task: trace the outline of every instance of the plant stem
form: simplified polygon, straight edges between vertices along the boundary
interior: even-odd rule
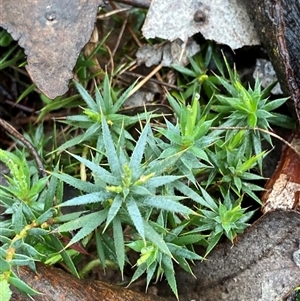
[[[11,125],[7,122],[1,118],[0,119],[0,126],[8,133],[18,140],[23,143],[30,153],[35,160],[40,174],[42,176],[46,176],[44,166],[41,159],[39,155],[32,144],[21,134]]]

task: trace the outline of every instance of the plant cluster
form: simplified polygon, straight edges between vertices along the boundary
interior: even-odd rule
[[[174,118],[160,117],[149,112],[129,117],[119,112],[131,89],[118,96],[112,88],[106,74],[102,87],[96,88],[94,99],[79,82],[74,83],[84,102],[81,114],[69,116],[63,121],[80,133],[58,147],[57,151],[66,151],[74,164],[73,174],[65,173],[63,165],[58,162],[51,169],[47,178],[39,179],[36,169],[25,160],[20,150],[15,155],[1,150],[0,159],[9,167],[11,174],[7,177],[8,185],[0,187],[1,197],[0,202],[5,208],[5,219],[1,221],[0,274],[0,291],[9,293],[8,284],[14,285],[27,294],[36,293],[17,277],[15,268],[24,264],[35,270],[36,260],[51,263],[63,260],[75,276],[86,274],[90,267],[116,265],[123,274],[125,264],[136,267],[131,282],[146,274],[146,283],[165,277],[174,294],[178,297],[175,273],[175,264],[192,274],[190,264],[197,260],[203,260],[224,235],[233,242],[237,234],[245,229],[254,211],[243,206],[243,200],[246,195],[260,203],[256,192],[263,189],[254,182],[264,178],[259,174],[265,154],[261,145],[263,139],[272,142],[266,131],[262,132],[258,129],[270,130],[270,124],[293,124],[289,118],[273,112],[287,99],[269,100],[268,95],[270,87],[262,91],[258,81],[253,88],[242,85],[237,73],[229,67],[226,60],[223,65],[210,43],[207,49],[191,60],[191,68],[173,66],[182,76],[179,83],[185,92],[168,94],[168,100],[174,112]],[[74,259],[82,253],[82,245],[88,247],[92,243],[96,246],[98,258],[78,272]],[[64,182],[78,190],[79,195],[66,201],[62,202]],[[201,256],[194,251],[197,244],[206,247],[206,253]],[[130,262],[128,252],[136,252],[140,256],[136,262]],[[218,74],[210,74],[209,67],[213,60],[218,68]],[[64,214],[63,207],[79,206],[79,210]],[[132,137],[133,126],[140,128],[138,140]],[[67,245],[63,245],[61,237],[69,239]]]

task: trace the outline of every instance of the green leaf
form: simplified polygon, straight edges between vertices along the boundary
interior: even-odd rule
[[[96,137],[100,135],[101,131],[101,125],[96,123],[94,123],[85,131],[79,143],[81,143],[90,139],[93,137]]]
[[[11,36],[6,30],[2,29],[0,31],[0,46],[3,47],[7,47],[13,40]]]
[[[154,172],[156,176],[157,175],[163,174],[167,169],[172,168],[173,168],[177,161],[185,151],[179,152],[169,157],[165,158],[162,160],[157,159],[157,160],[152,161],[149,165],[148,170],[147,168],[147,173],[151,173]]]
[[[60,215],[54,218],[54,222],[57,223],[62,223],[67,222],[71,220],[74,220],[78,218],[82,215],[88,212],[89,211],[77,211],[75,212],[74,212],[66,214]]]
[[[149,131],[149,127],[150,127],[149,123],[147,123],[143,130],[135,147],[131,156],[129,166],[132,171],[139,168],[141,162],[144,155],[145,148]]]
[[[30,256],[31,260],[36,259],[42,259],[45,255],[37,251],[37,249],[33,246],[32,246],[27,243],[23,243],[22,248],[23,253],[28,254],[26,255]],[[18,256],[15,257],[18,258]]]
[[[76,155],[70,154],[71,155],[77,160],[82,163],[86,166],[92,171],[94,175],[96,175],[100,178],[102,178],[105,183],[112,185],[118,185],[119,183],[118,179],[114,176],[108,171],[100,166],[91,161]],[[78,188],[78,189],[83,190],[83,189]],[[84,184],[86,183],[85,181]],[[105,187],[104,185],[103,188]],[[98,189],[99,191],[99,186]]]
[[[208,247],[207,248],[205,256],[206,257],[217,244],[219,241],[223,233],[224,232],[220,232],[216,234],[212,234],[213,236],[214,237],[210,238]]]
[[[134,184],[130,189],[132,194],[136,195],[137,196],[148,196],[153,195],[146,187],[136,184]]]
[[[274,116],[268,119],[269,123],[283,128],[292,129],[295,127],[295,123],[296,124],[294,119],[290,117],[279,113],[273,112],[272,115]]]
[[[115,218],[121,207],[123,202],[123,198],[122,195],[118,194],[113,200],[108,212],[106,222],[105,229],[107,228],[111,221]]]
[[[175,255],[174,254],[175,259],[178,263],[180,267],[184,269],[187,273],[192,274],[194,276],[193,272],[188,262],[185,258],[179,257]]]
[[[146,181],[148,187],[155,188],[171,183],[183,177],[181,176],[175,176],[169,175],[171,176],[159,176],[150,178],[147,182]]]
[[[167,93],[167,98],[177,117],[179,118],[180,116],[181,110],[181,106],[178,102],[171,94]]]
[[[54,208],[50,208],[50,209],[46,211],[41,215],[40,215],[36,221],[36,223],[40,225],[45,222],[49,219],[53,217],[56,213],[56,210]]]
[[[179,72],[183,74],[191,77],[195,77],[197,76],[195,72],[192,70],[188,68],[184,67],[180,65],[172,65],[173,68]]]
[[[158,264],[157,261],[155,261],[149,266],[148,267],[147,271],[146,292],[147,290],[149,285],[157,268]]]
[[[176,281],[175,277],[175,273],[173,265],[171,258],[167,256],[163,256],[162,263],[162,268],[166,277],[168,283],[170,287],[175,295],[177,299],[179,299],[178,294]]]
[[[286,102],[289,98],[287,96],[286,98],[282,98],[274,100],[273,100],[269,102],[265,105],[263,106],[263,110],[270,111],[272,111],[276,109]]]
[[[145,245],[145,242],[142,240],[137,240],[133,241],[129,243],[125,244],[133,250],[138,253],[140,253],[143,247],[144,249]]]
[[[14,215],[13,224],[15,232],[19,234],[22,231],[25,226],[25,218],[23,212],[23,208],[24,204],[20,204],[16,209]]]
[[[106,257],[104,248],[104,244],[102,240],[102,235],[97,231],[95,231],[96,242],[97,252],[99,258],[102,265],[105,270],[106,267]]]
[[[201,149],[198,147],[193,146],[187,150],[198,158],[203,160],[207,162],[210,162],[206,153],[203,149]]]
[[[111,96],[111,91],[109,79],[108,74],[106,71],[103,83],[103,97],[104,107],[102,108],[103,112],[106,116],[111,113],[113,106],[113,104]]]
[[[135,83],[134,83],[127,89],[123,92],[121,96],[119,96],[117,101],[114,103],[113,107],[113,111],[116,112],[120,109],[126,100],[128,98],[129,94],[134,87],[135,85]],[[140,115],[136,117],[140,120],[146,119],[146,116],[148,116],[148,113],[144,114],[138,114]],[[136,120],[134,123],[135,123],[138,121]],[[132,115],[131,119],[133,117]]]
[[[170,139],[171,144],[175,144],[180,145],[182,140],[180,133],[176,133],[176,132],[169,129],[162,129],[158,128],[157,131],[164,135],[169,141]]]
[[[130,284],[135,281],[145,273],[147,269],[147,265],[145,261],[144,263],[143,263],[137,267],[137,268],[132,277],[130,281]]]
[[[79,241],[88,235],[92,232],[103,223],[106,218],[107,214],[107,210],[103,210],[99,212],[95,212],[97,213],[97,219],[93,220],[89,219],[85,219],[86,223],[82,227],[75,235],[70,241],[65,248],[67,248],[71,246],[73,244]],[[79,222],[82,223],[82,220],[78,221],[79,219],[77,221],[77,226]],[[86,216],[89,217],[90,219],[92,214],[93,215],[93,213],[91,214]],[[82,219],[85,217],[86,217],[85,215]],[[62,231],[61,229],[58,230]]]
[[[61,151],[74,146],[80,144],[81,141],[82,143],[82,139],[84,136],[84,134],[81,134],[67,141],[57,148],[56,151]]]
[[[111,193],[104,191],[100,191],[102,192],[97,192],[91,193],[73,198],[72,199],[62,203],[57,206],[59,207],[76,206],[89,204],[96,203],[101,203],[111,197]]]
[[[121,169],[122,171],[121,167],[114,144],[107,122],[105,118],[102,119],[103,138],[105,146],[106,152],[106,154],[110,168],[113,174],[118,175],[120,175]]]
[[[9,263],[3,258],[0,256],[0,270],[2,273],[6,271],[10,271],[11,267]]]
[[[122,225],[120,220],[118,216],[116,216],[113,221],[113,234],[116,253],[117,258],[119,267],[123,278],[123,274],[125,259],[125,249],[123,233]]]
[[[172,255],[170,251],[162,237],[162,236],[157,233],[148,222],[144,221],[145,237],[150,241],[156,246],[158,247],[160,251],[171,257],[172,257]]]
[[[194,244],[203,241],[205,238],[205,236],[200,234],[185,234],[181,236],[171,240],[173,244],[175,244],[179,246],[185,246],[190,244]]]
[[[5,301],[9,301],[12,295],[12,291],[10,290],[10,286],[7,280],[5,279],[1,279],[0,282],[0,300]]]
[[[254,128],[256,127],[257,123],[257,118],[256,114],[252,114],[248,115],[248,117],[247,122],[249,127]]]
[[[13,285],[18,289],[24,293],[27,294],[31,295],[42,294],[37,291],[33,289],[29,286],[23,281],[20,279],[12,272],[12,275],[9,277],[8,282]]]
[[[100,189],[94,184],[89,182],[85,182],[79,179],[73,177],[64,173],[53,172],[50,174],[58,179],[59,179],[65,183],[69,184],[70,186],[74,187],[79,190],[89,193],[94,193],[98,191]]]
[[[136,202],[133,198],[129,197],[126,201],[126,205],[128,212],[129,215],[136,229],[142,238],[143,239],[145,239],[144,222],[144,221],[141,215],[140,211]]]
[[[79,83],[77,81],[73,80],[73,82],[75,85],[78,91],[90,109],[96,112],[98,111],[98,108],[94,100],[90,95],[86,89]]]
[[[249,183],[243,183],[243,191],[257,202],[258,204],[262,205],[262,203],[260,199],[253,191],[254,191],[253,188],[257,188],[256,190],[258,189],[262,191],[263,189],[263,188],[253,184]]]
[[[105,103],[101,94],[97,85],[95,87],[95,100],[99,109],[100,107],[102,110],[102,112],[98,112],[99,114],[104,113],[102,114],[106,114],[105,109]]]
[[[55,195],[57,187],[58,181],[59,180],[55,177],[50,177],[50,178],[47,191],[46,194],[44,208],[44,210],[48,210],[49,209],[53,206],[53,202]],[[55,171],[57,171],[58,170],[56,166]]]
[[[176,256],[184,258],[191,260],[202,260],[203,258],[199,255],[194,252],[191,251],[181,246],[179,246],[175,244],[171,243],[167,243],[168,246],[173,256]]]
[[[75,265],[72,258],[70,256],[68,252],[64,249],[64,245],[62,243],[59,239],[59,238],[53,235],[50,235],[51,243],[59,253],[63,259],[64,262],[67,266],[69,270],[75,277],[80,278],[79,275],[79,274]]]
[[[205,204],[206,204],[205,206],[209,208],[213,211],[216,212],[218,211],[218,207],[216,203],[208,193],[201,187],[200,188],[201,192],[205,200]]]
[[[108,209],[104,209],[104,210],[98,212],[94,212],[83,216],[66,223],[58,227],[54,232],[70,232],[77,229],[82,228],[86,226],[90,226],[92,228],[96,225],[98,226],[105,220],[107,215]]]
[[[185,206],[177,202],[179,200],[183,199],[183,197],[171,196],[149,196],[151,197],[146,197],[139,202],[143,204],[144,205],[146,205],[151,208],[157,208],[165,210],[169,212],[177,212],[183,214],[183,215],[196,214],[196,212]]]

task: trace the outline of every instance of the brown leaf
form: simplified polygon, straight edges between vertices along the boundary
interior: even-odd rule
[[[287,210],[290,209],[297,209],[298,206],[299,208],[300,198],[300,138],[296,136],[292,140],[291,144],[297,152],[287,146],[283,152],[279,163],[275,171],[270,179],[267,183],[265,187],[265,191],[262,195],[262,200],[263,204],[262,211],[265,213],[272,210],[281,209]]]
[[[88,42],[94,27],[98,6],[102,4],[102,0],[49,0],[45,1],[33,0],[22,1],[16,0],[0,0],[0,26],[6,29],[25,51],[28,63],[26,69],[38,88],[50,98],[54,98],[65,93],[68,88],[68,82],[73,76],[72,72],[81,49]]]
[[[239,236],[237,242],[234,246],[229,242],[218,246],[211,252],[206,261],[201,263],[197,262],[193,270],[197,279],[184,272],[179,272],[177,275],[178,285],[181,301],[197,300],[206,301],[218,300],[219,301],[279,301],[296,286],[300,283],[299,253],[300,213],[293,211],[275,211],[267,213],[263,216],[245,231],[245,233]]]

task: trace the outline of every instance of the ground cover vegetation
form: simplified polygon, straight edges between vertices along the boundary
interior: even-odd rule
[[[23,135],[34,145],[45,165],[47,175],[42,177],[25,147],[19,143],[13,152],[0,149],[0,159],[10,171],[6,178],[7,183],[0,186],[0,203],[4,209],[0,224],[0,284],[1,300],[9,300],[11,284],[27,294],[37,293],[19,278],[15,268],[26,265],[34,270],[36,261],[52,264],[63,262],[70,272],[78,277],[85,277],[92,269],[117,267],[123,276],[125,266],[132,266],[132,275],[128,285],[143,276],[146,280],[146,286],[165,277],[174,294],[178,296],[175,270],[177,265],[192,274],[191,266],[195,260],[204,260],[211,250],[225,237],[234,243],[235,236],[244,231],[255,211],[260,205],[259,193],[262,189],[263,158],[269,153],[262,148],[262,142],[267,141],[272,149],[272,139],[268,131],[272,131],[272,125],[293,127],[293,119],[277,113],[277,109],[286,102],[287,98],[274,99],[269,96],[273,85],[263,89],[257,79],[253,86],[241,81],[234,65],[230,65],[218,46],[205,41],[200,52],[190,59],[190,64],[184,67],[176,65],[171,67],[177,74],[177,89],[169,90],[166,97],[173,114],[163,114],[158,109],[153,111],[145,105],[144,111],[129,115],[122,109],[136,83],[125,88],[117,84],[118,75],[127,65],[123,63],[116,66],[114,72],[102,72],[92,75],[89,68],[93,65],[92,56],[87,57],[82,54],[75,69],[75,78],[71,85],[72,94],[51,100],[39,94],[42,105],[37,121],[41,121],[49,114],[68,109],[68,114],[63,118],[56,118],[52,133],[46,133],[42,123],[29,127]],[[4,51],[0,58],[1,69],[17,71],[25,64],[25,56],[3,30],[0,41]],[[77,196],[64,200],[66,186],[74,187]],[[26,85],[18,101],[27,97],[33,89],[33,85]],[[105,53],[105,42],[106,36],[99,44],[94,53]],[[198,245],[206,250],[202,255],[197,252]],[[93,248],[95,252],[87,259],[85,255]],[[244,198],[254,201],[245,207]],[[100,73],[102,81],[97,80]]]

